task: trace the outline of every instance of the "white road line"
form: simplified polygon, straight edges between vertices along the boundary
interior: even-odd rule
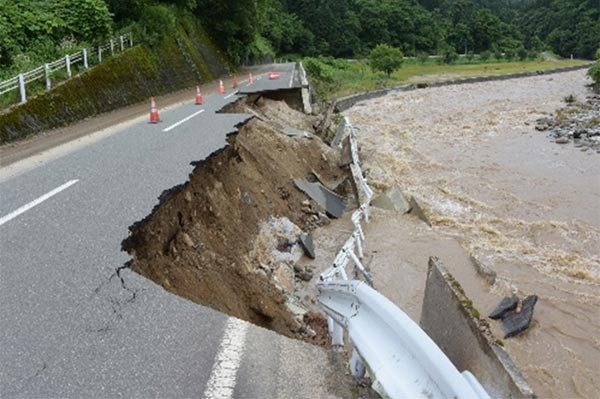
[[[47,193],[31,202],[21,207],[5,216],[0,219],[0,227],[4,224],[29,210],[68,188],[76,183],[80,180],[72,180],[68,182]]]
[[[227,99],[233,96],[234,94],[235,96],[238,92],[236,92],[238,91],[231,93],[228,95],[223,98],[226,99]]]
[[[244,348],[246,335],[248,327],[248,323],[237,318],[228,318],[225,330],[210,378],[205,389],[204,396],[205,399],[229,399],[233,397],[234,390],[236,385],[237,371],[240,365]]]
[[[204,112],[206,110],[202,109],[192,114],[187,117],[168,127],[162,130],[163,132],[167,132],[184,123],[196,116]]]
[[[293,84],[294,74],[296,66],[296,64],[294,63],[291,74],[289,86],[291,88]]]

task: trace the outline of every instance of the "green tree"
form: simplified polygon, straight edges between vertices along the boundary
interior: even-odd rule
[[[389,77],[392,72],[400,68],[403,62],[403,52],[398,48],[392,47],[385,44],[378,44],[371,52],[369,58],[371,67],[375,70],[385,72]]]

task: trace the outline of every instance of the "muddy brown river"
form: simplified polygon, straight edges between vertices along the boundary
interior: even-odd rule
[[[395,185],[420,199],[433,225],[433,231],[440,236],[457,241],[467,254],[474,256],[497,273],[497,282],[492,286],[477,284],[466,288],[474,298],[484,297],[483,313],[503,296],[515,291],[522,295],[537,294],[539,298],[531,328],[520,336],[506,340],[506,348],[540,398],[600,398],[600,154],[594,149],[583,152],[572,144],[558,145],[545,134],[534,130],[535,120],[565,105],[563,99],[570,94],[582,101],[589,92],[585,70],[565,73],[522,79],[437,88],[395,94],[361,103],[345,113],[359,130],[363,161],[371,184],[381,190]]]

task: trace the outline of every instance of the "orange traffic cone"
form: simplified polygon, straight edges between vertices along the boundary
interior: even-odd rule
[[[219,81],[219,86],[218,90],[221,94],[225,93],[225,88],[222,80]]]
[[[234,75],[232,79],[232,86],[234,89],[238,87],[238,84],[237,77]]]
[[[151,123],[155,124],[160,122],[160,119],[158,111],[156,105],[155,97],[151,97],[150,99],[151,103],[150,122]]]
[[[253,77],[252,73],[249,73],[248,82],[248,84],[253,84]]]
[[[200,86],[198,84],[196,87],[195,104],[198,105],[202,105],[203,103],[203,97],[200,90]]]

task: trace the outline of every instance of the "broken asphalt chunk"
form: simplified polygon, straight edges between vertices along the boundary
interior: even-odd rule
[[[500,302],[493,311],[489,314],[489,318],[496,320],[501,319],[510,311],[515,309],[517,305],[518,301],[518,297],[504,297]]]
[[[311,183],[305,180],[299,179],[295,179],[294,182],[297,188],[306,194],[324,209],[329,216],[336,218],[341,218],[345,210],[346,206],[344,199],[328,189],[319,183]]]
[[[307,234],[302,234],[300,238],[300,242],[305,254],[311,259],[315,259],[316,257],[313,240],[311,232]]]
[[[535,294],[524,298],[521,312],[517,314],[516,309],[508,312],[502,320],[502,326],[505,333],[505,338],[513,337],[528,329],[532,321],[534,308],[538,298]]]

